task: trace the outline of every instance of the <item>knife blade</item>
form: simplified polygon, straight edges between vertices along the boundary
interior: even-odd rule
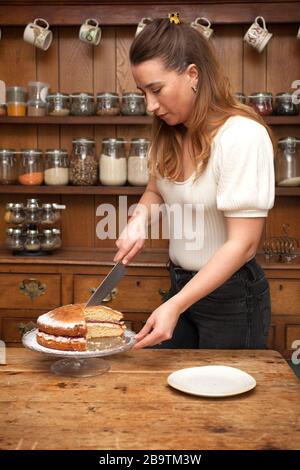
[[[118,283],[125,274],[127,270],[125,265],[120,260],[112,269],[104,279],[86,303],[86,307],[93,306],[97,306],[101,304],[101,302],[110,292]]]

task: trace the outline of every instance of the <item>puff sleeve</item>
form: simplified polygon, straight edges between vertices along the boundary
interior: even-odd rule
[[[274,166],[274,155],[272,143],[267,130],[260,124],[248,118],[243,118],[225,130],[220,137],[215,165],[215,173],[217,184],[217,208],[222,211],[226,217],[266,217],[269,209],[273,208],[275,189]]]

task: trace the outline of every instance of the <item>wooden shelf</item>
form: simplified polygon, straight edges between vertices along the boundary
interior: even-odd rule
[[[121,115],[117,116],[74,116],[56,117],[52,116],[34,117],[28,116],[22,117],[0,116],[0,124],[45,125],[150,125],[152,122],[152,117],[147,115],[143,116],[124,116]],[[266,123],[270,125],[300,125],[300,115],[295,116],[266,116],[265,119]]]
[[[0,194],[47,194],[62,194],[85,195],[139,195],[143,194],[145,187],[122,186],[84,186],[48,186],[44,185],[40,186],[6,185],[0,185]]]
[[[119,115],[119,116],[67,116],[63,117],[49,116],[35,117],[27,116],[23,117],[1,116],[0,119],[0,124],[22,124],[39,125],[44,124],[49,125],[148,125],[152,123],[152,117],[147,115],[143,116],[123,116]]]
[[[142,195],[145,190],[145,187],[124,186],[88,186],[51,186],[43,185],[39,186],[7,185],[0,185],[0,194],[8,194],[12,193],[17,194],[62,194],[85,195]],[[300,187],[276,187],[276,196],[300,196]]]

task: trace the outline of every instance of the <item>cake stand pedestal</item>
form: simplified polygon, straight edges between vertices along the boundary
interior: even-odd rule
[[[100,357],[112,355],[127,351],[132,348],[136,341],[134,332],[130,330],[126,329],[123,338],[105,338],[95,344],[88,345],[89,350],[85,351],[65,351],[47,348],[39,344],[36,338],[38,330],[36,329],[24,334],[22,340],[24,346],[32,351],[39,352],[61,359],[53,363],[50,367],[51,372],[58,375],[78,377],[89,377],[103,374],[110,370],[110,364],[107,360],[100,359]]]

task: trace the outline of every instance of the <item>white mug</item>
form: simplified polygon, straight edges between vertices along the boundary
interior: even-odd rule
[[[191,26],[192,27],[196,29],[197,29],[208,41],[213,33],[213,29],[211,27],[211,23],[207,18],[203,17],[198,17],[190,24]],[[207,24],[202,24],[205,23]]]
[[[135,35],[135,37],[142,32],[146,25],[150,24],[152,21],[152,19],[150,18],[142,18],[138,24],[137,29]]]
[[[101,37],[101,29],[97,20],[93,19],[87,19],[84,24],[81,25],[79,35],[79,39],[84,42],[90,44],[97,45],[100,43]]]
[[[49,23],[45,20],[41,18],[36,18],[33,23],[29,23],[24,30],[23,39],[27,42],[41,49],[46,51],[50,47],[53,37],[52,31],[49,28]]]
[[[260,16],[256,17],[254,23],[250,27],[246,33],[244,37],[244,41],[248,43],[251,46],[255,48],[258,52],[262,52],[274,34],[268,32],[265,22],[264,18]],[[262,23],[262,27],[258,22],[260,19]]]

